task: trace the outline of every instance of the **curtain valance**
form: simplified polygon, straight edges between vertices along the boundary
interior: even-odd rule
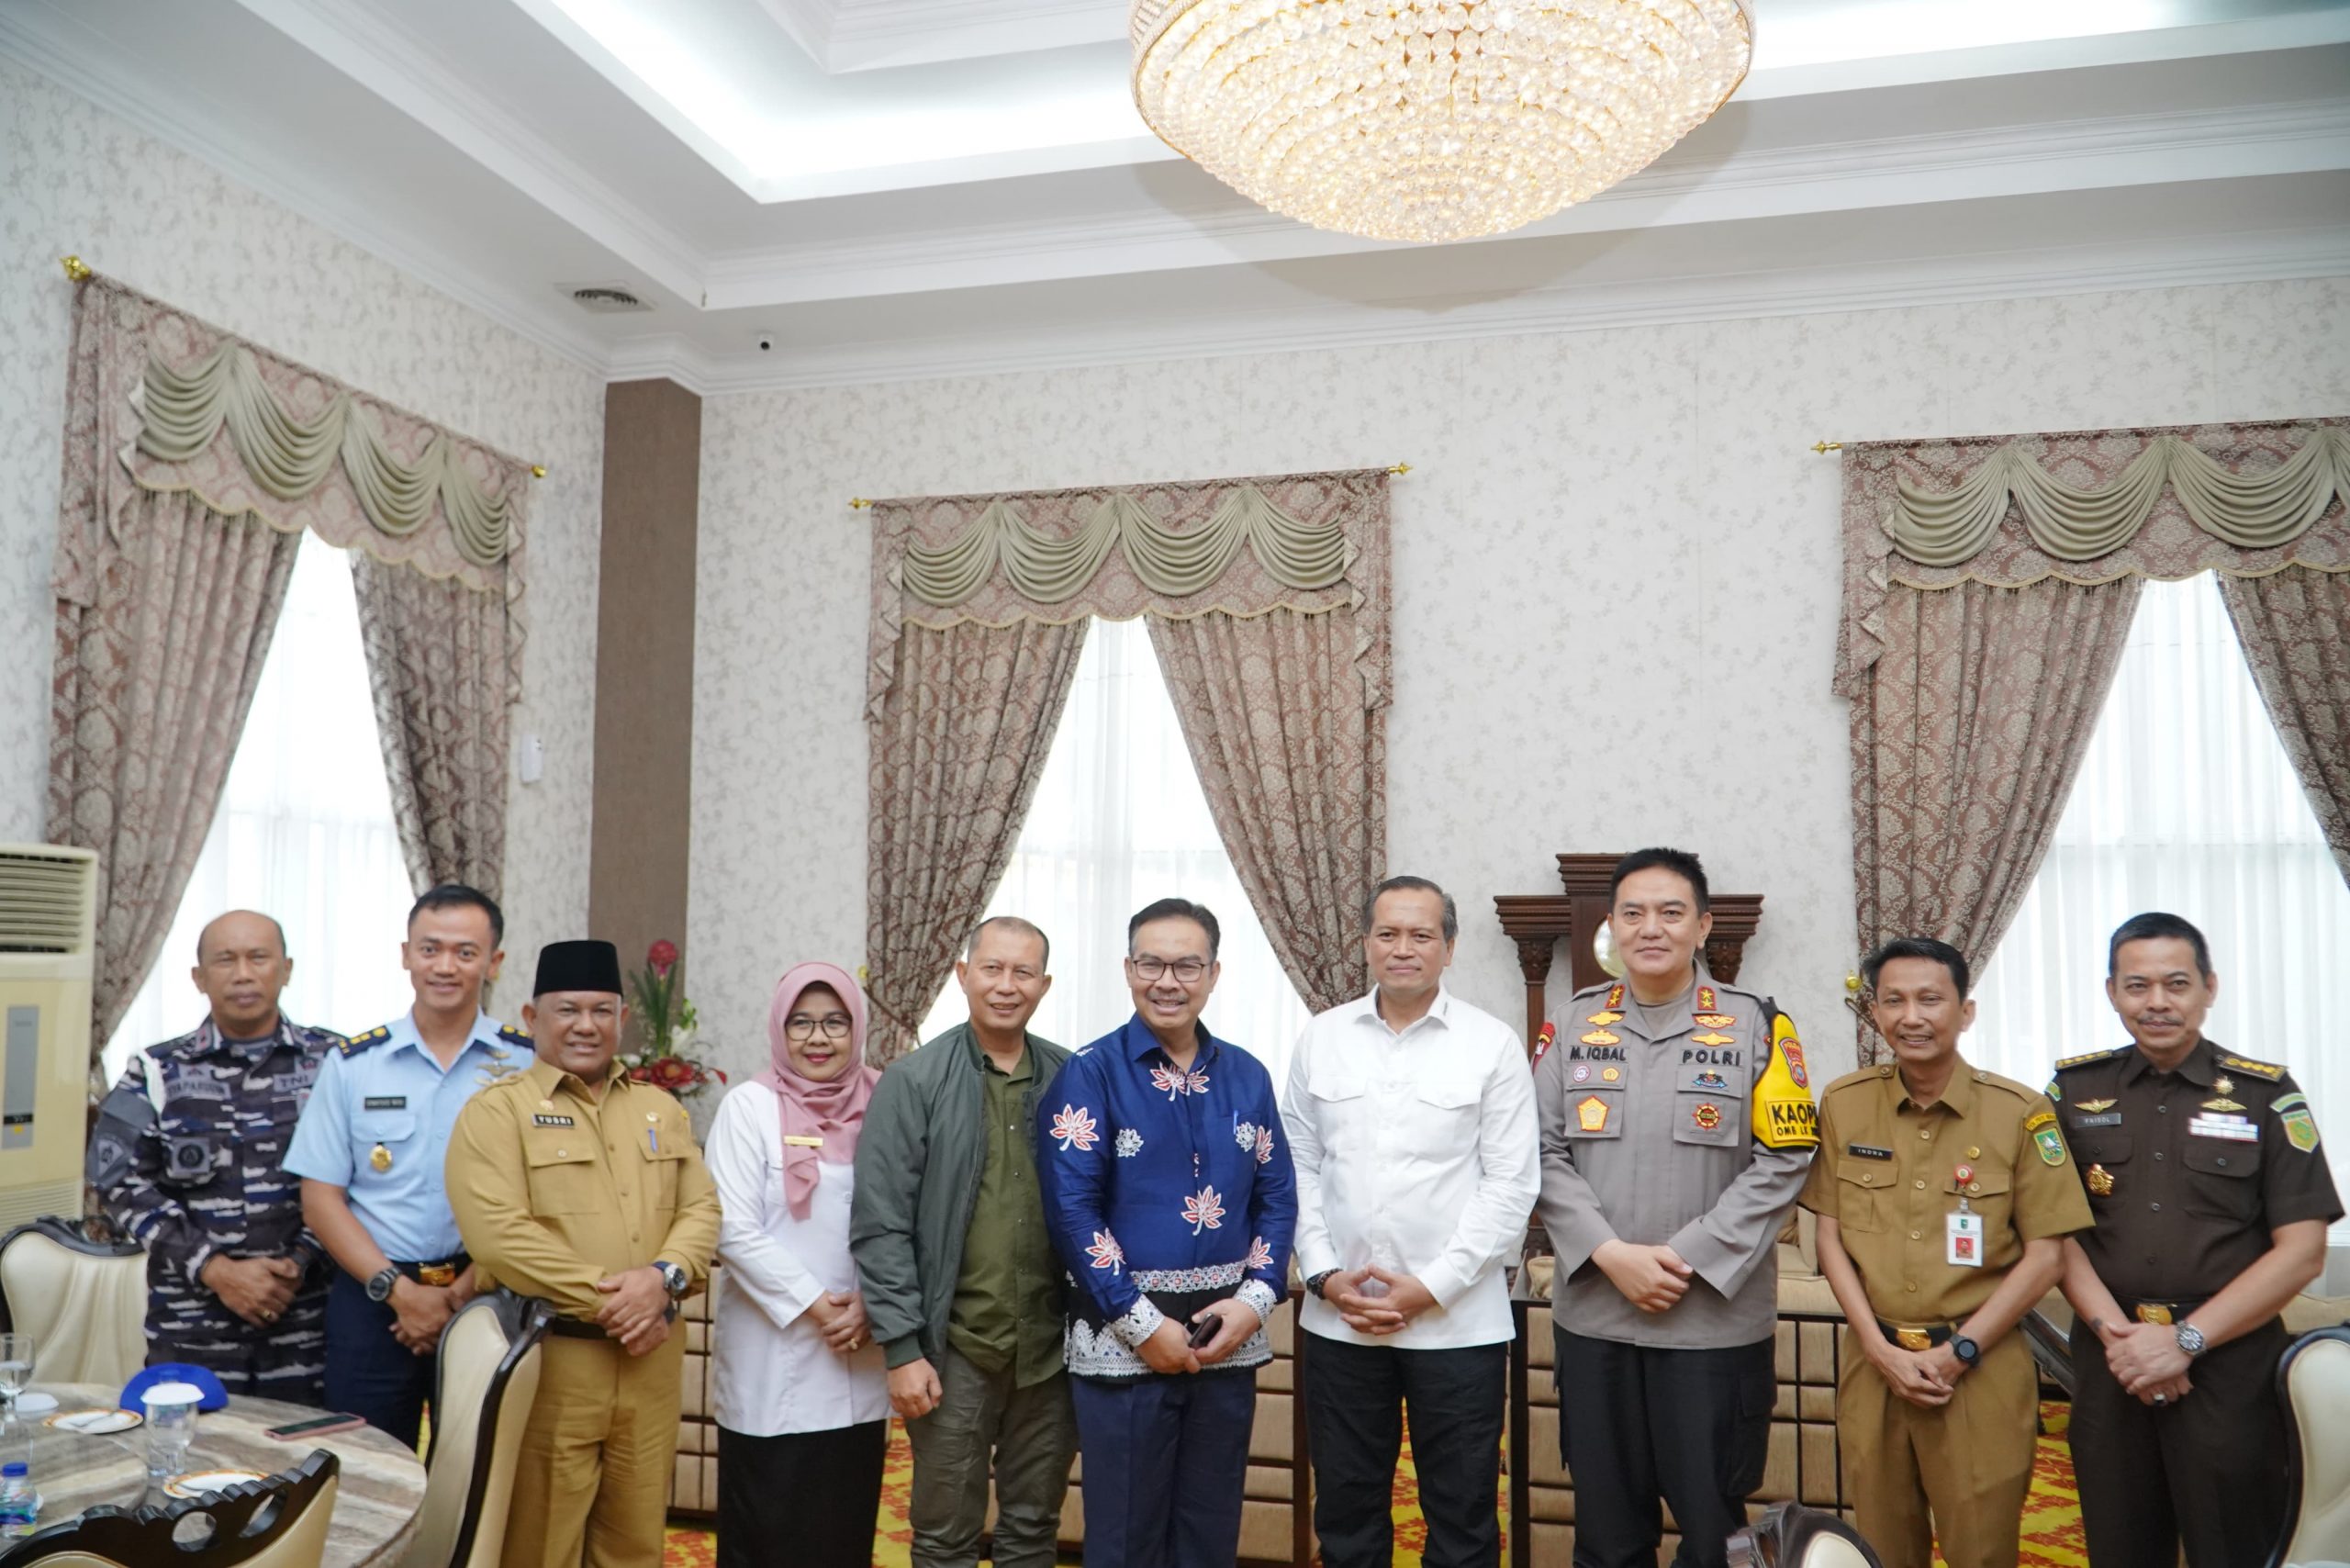
[[[2328,419],[1966,439],[1859,443],[1843,450],[1845,582],[1835,688],[1854,699],[1886,646],[1885,605],[1893,588],[1947,589],[1967,583],[2015,588],[2052,578],[2087,586],[2134,576],[2171,580],[2210,569],[2232,577],[2261,577],[2298,565],[2324,572],[2350,572],[2350,420]]]
[[[472,566],[490,568],[504,559],[509,540],[507,498],[490,490],[455,458],[452,441],[443,431],[432,431],[415,462],[402,462],[349,392],[334,392],[316,418],[305,420],[284,407],[266,385],[253,351],[240,342],[224,342],[196,367],[185,373],[151,353],[140,388],[132,397],[140,417],[137,450],[163,464],[185,465],[201,457],[225,429],[247,472],[269,495],[282,501],[302,501],[341,466],[368,521],[381,533],[406,539],[434,520],[436,510],[448,524],[455,554]]]
[[[314,532],[330,543],[496,597],[504,605],[509,698],[520,695],[529,465],[312,371],[102,274],[78,284],[76,351],[69,389],[68,445],[94,453],[98,460],[69,465],[54,574],[57,598],[80,606],[94,602],[99,562],[124,541],[131,504],[140,494],[187,493],[222,515],[251,515],[281,532]]]
[[[1360,610],[1356,660],[1371,706],[1384,707],[1389,689],[1387,507],[1390,473],[1371,469],[1173,484],[877,501],[870,513],[875,543],[867,713],[877,720],[896,676],[898,644],[907,623],[941,630],[958,625],[1067,624],[1092,618],[1190,620],[1214,611],[1250,619],[1280,609],[1318,614],[1344,608]]]

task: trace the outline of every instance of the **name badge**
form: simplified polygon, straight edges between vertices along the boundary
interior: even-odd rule
[[[2194,1116],[2188,1122],[2189,1135],[2243,1142],[2257,1142],[2259,1138],[2258,1127],[2242,1114],[2206,1114]]]
[[[1859,1158],[1878,1160],[1890,1160],[1894,1158],[1892,1149],[1852,1142],[1848,1147],[1848,1154]]]
[[[406,1109],[407,1098],[404,1094],[385,1096],[366,1096],[364,1101],[364,1110],[368,1111],[386,1111]]]
[[[534,1126],[545,1127],[570,1128],[576,1126],[575,1119],[569,1115],[543,1114],[533,1114],[532,1122]]]
[[[2099,1114],[2075,1117],[2072,1124],[2076,1128],[2089,1128],[2121,1126],[2122,1114],[2117,1110]]]
[[[1981,1215],[1970,1212],[1958,1212],[1946,1215],[1946,1261],[1953,1266],[1977,1268],[1983,1266],[1984,1220]]]
[[[826,1141],[821,1137],[785,1135],[782,1142],[788,1147],[795,1147],[822,1148]]]

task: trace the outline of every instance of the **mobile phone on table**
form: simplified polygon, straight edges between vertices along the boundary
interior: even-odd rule
[[[1222,1320],[1219,1316],[1210,1316],[1191,1325],[1188,1336],[1188,1345],[1194,1350],[1203,1349],[1211,1342],[1221,1329]]]
[[[265,1436],[282,1441],[292,1441],[365,1427],[364,1417],[348,1413],[330,1413],[266,1429]]]

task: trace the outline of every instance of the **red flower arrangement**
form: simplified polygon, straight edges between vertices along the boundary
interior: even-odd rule
[[[698,1036],[698,1015],[692,1003],[683,995],[678,950],[673,942],[664,938],[650,945],[645,966],[631,982],[634,1014],[644,1045],[643,1050],[623,1058],[632,1081],[657,1086],[681,1097],[726,1080],[723,1071],[688,1054]]]

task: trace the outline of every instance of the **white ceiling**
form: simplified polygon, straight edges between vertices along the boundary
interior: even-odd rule
[[[1307,229],[1251,206],[1158,143],[1131,107],[1123,0],[0,0],[0,49],[561,351],[616,376],[669,375],[703,390],[961,373],[990,368],[2236,278],[2350,273],[2350,0],[1758,0],[1755,71],[1728,108],[1650,170],[1598,200],[1504,239],[1435,249],[1384,246]],[[655,307],[643,314],[588,316],[566,295],[582,283],[628,286]]]

